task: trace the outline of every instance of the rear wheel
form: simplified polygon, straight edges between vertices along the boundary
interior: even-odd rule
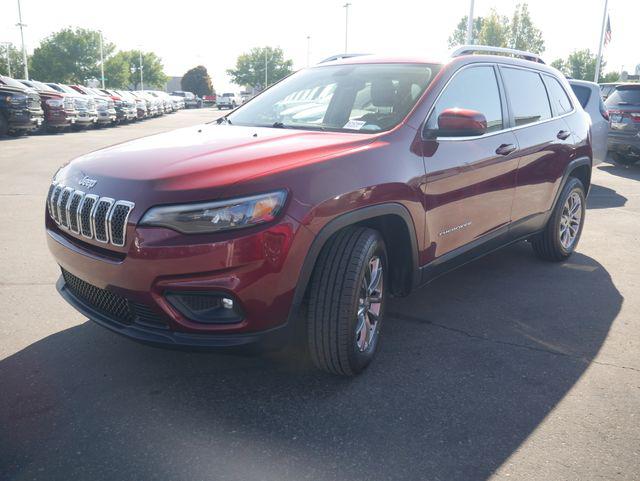
[[[564,187],[552,214],[543,232],[534,237],[531,241],[534,251],[539,258],[551,261],[562,261],[568,258],[576,248],[580,238],[584,222],[586,206],[586,199],[584,185],[576,178],[571,177]]]
[[[317,367],[331,373],[347,376],[358,374],[371,362],[377,349],[381,325],[383,320],[386,289],[387,256],[383,239],[377,231],[363,227],[349,227],[335,234],[324,247],[317,261],[310,285],[307,314],[307,339],[312,360]]]
[[[630,165],[634,164],[640,160],[640,156],[634,156],[629,154],[613,153],[612,152],[612,157],[615,162],[615,163],[623,165]]]

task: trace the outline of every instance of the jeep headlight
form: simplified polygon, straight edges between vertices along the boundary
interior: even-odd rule
[[[286,191],[278,191],[270,193],[227,200],[190,204],[154,207],[147,211],[141,220],[139,225],[165,227],[185,234],[208,233],[248,227],[268,222],[276,218],[281,211],[286,199]]]

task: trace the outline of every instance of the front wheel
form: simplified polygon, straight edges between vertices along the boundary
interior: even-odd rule
[[[357,374],[367,367],[376,353],[383,316],[387,289],[386,284],[387,259],[384,241],[378,231],[363,227],[348,227],[335,234],[323,248],[318,259],[311,279],[307,310],[307,339],[312,360],[318,368],[338,375],[351,376]]]
[[[545,260],[558,262],[569,258],[577,246],[579,241],[584,223],[586,208],[586,196],[584,187],[579,179],[571,177],[564,187],[544,231],[536,236],[531,241],[534,251],[538,257]]]

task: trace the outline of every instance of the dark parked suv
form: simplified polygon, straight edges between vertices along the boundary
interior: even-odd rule
[[[608,149],[619,162],[634,163],[640,161],[640,84],[618,84],[605,102],[610,118],[610,127],[608,135]]]
[[[580,238],[591,175],[589,120],[562,75],[527,53],[511,51],[534,60],[475,54],[462,48],[445,64],[420,59],[362,56],[325,63],[295,73],[216,122],[131,141],[77,158],[56,172],[47,199],[46,228],[49,248],[63,271],[57,287],[62,296],[87,317],[108,328],[136,340],[157,345],[194,348],[280,347],[292,341],[304,342],[318,368],[349,376],[366,367],[376,351],[388,295],[401,296],[455,267],[499,247],[529,239],[537,256],[559,262],[571,256]]]
[[[34,90],[29,88],[12,78],[0,75],[0,137],[9,134],[16,135],[36,130],[40,128],[43,122],[43,111],[41,107],[41,99],[38,93]]]

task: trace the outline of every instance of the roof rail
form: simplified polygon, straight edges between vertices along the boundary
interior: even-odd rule
[[[479,45],[463,45],[453,50],[450,55],[452,57],[456,57],[478,53],[486,53],[490,54],[494,53],[504,54],[543,64],[546,64],[539,55],[534,53],[509,48]]]
[[[338,60],[342,59],[346,59],[361,56],[369,55],[371,54],[359,53],[344,53],[340,54],[336,54],[326,58],[319,62],[319,64]]]

